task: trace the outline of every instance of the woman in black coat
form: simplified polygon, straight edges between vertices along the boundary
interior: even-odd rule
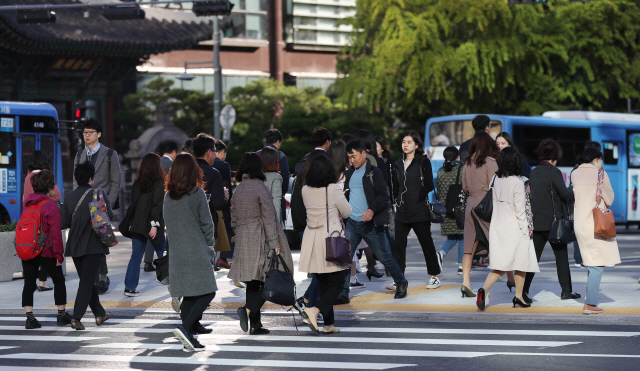
[[[418,134],[414,131],[410,131],[403,137],[402,146],[404,156],[394,162],[392,174],[394,197],[397,208],[395,222],[395,243],[394,256],[403,273],[406,267],[406,251],[408,235],[412,228],[417,236],[423,251],[429,275],[432,275],[426,288],[436,288],[440,286],[440,282],[436,276],[441,273],[441,268],[431,234],[430,227],[431,227],[429,210],[426,202],[428,195],[434,188],[431,163],[428,157],[424,155],[423,144]]]
[[[149,153],[143,157],[132,188],[131,199],[136,205],[130,228],[132,243],[132,254],[126,271],[124,295],[132,297],[141,295],[136,289],[139,282],[140,266],[146,248],[147,240],[150,240],[159,258],[163,257],[166,247],[166,241],[164,235],[163,204],[165,192],[164,187],[165,174],[160,164],[160,157],[154,153]]]

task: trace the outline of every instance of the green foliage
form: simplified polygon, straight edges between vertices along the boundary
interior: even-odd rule
[[[585,109],[620,111],[626,107],[626,98],[640,98],[640,66],[638,41],[640,34],[640,0],[607,0],[584,3],[571,3],[567,0],[559,0],[545,6],[535,5],[508,6],[508,0],[462,0],[450,1],[418,0],[357,0],[357,14],[346,22],[354,27],[350,42],[338,57],[338,69],[342,76],[335,85],[341,101],[353,107],[365,105],[371,111],[389,112],[415,127],[422,127],[427,117],[448,114],[478,112],[536,115],[546,110],[569,109]]]
[[[3,232],[15,232],[15,231],[17,227],[17,221],[14,221],[14,222],[7,224],[0,225],[0,233]]]

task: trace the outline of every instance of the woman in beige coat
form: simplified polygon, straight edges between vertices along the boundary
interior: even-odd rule
[[[351,213],[351,208],[340,187],[336,184],[337,180],[336,171],[330,159],[326,156],[319,156],[313,159],[305,176],[305,185],[302,190],[302,195],[307,214],[307,225],[302,239],[299,272],[315,273],[319,284],[320,297],[315,306],[304,309],[302,315],[308,322],[309,326],[313,331],[318,332],[317,318],[319,313],[322,313],[324,320],[323,333],[339,333],[338,329],[334,327],[334,318],[333,305],[340,294],[344,285],[346,270],[349,265],[342,265],[326,261],[326,247],[325,240],[329,235],[338,236],[338,232],[344,237],[344,228],[340,217],[347,218]]]
[[[487,276],[484,286],[478,290],[477,305],[480,310],[484,310],[486,302],[486,295],[490,288],[505,273],[515,271],[516,296],[512,300],[513,306],[529,307],[532,305],[525,302],[523,296],[523,289],[526,272],[538,272],[539,270],[532,238],[533,230],[533,215],[531,211],[530,191],[527,178],[522,175],[522,159],[520,154],[515,148],[504,148],[497,161],[498,167],[493,188],[492,197],[493,209],[491,222],[495,227],[489,230],[489,242],[490,246],[489,255],[491,273]]]
[[[462,297],[473,297],[477,296],[470,290],[470,276],[472,260],[480,243],[483,249],[488,249],[489,224],[471,216],[472,211],[484,197],[489,189],[491,181],[498,169],[496,159],[500,152],[495,142],[487,132],[477,132],[471,140],[469,155],[465,160],[463,171],[463,190],[468,193],[465,216],[464,237],[464,254],[462,263],[463,269],[463,284],[461,288]]]
[[[594,221],[592,211],[596,204],[596,194],[598,186],[599,171],[602,170],[603,174],[602,198],[599,207],[605,209],[612,205],[614,194],[607,174],[602,169],[602,153],[594,148],[587,148],[578,159],[579,167],[571,174],[571,180],[574,188],[575,200],[574,212],[576,237],[578,242],[584,265],[588,267],[587,292],[583,309],[583,314],[597,314],[602,313],[603,309],[597,307],[597,300],[601,278],[604,270],[604,266],[621,263],[617,242],[615,238],[605,239],[594,233]]]

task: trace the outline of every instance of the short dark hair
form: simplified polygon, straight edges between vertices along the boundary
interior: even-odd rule
[[[584,150],[580,156],[578,156],[578,165],[584,164],[586,163],[590,163],[596,159],[601,159],[603,158],[603,154],[597,148],[593,147],[589,147]]]
[[[599,142],[595,141],[587,141],[585,144],[585,145],[584,149],[591,148],[595,148],[599,151],[601,151],[601,146]]]
[[[264,147],[260,152],[259,156],[263,162],[263,172],[280,172],[279,159],[279,152],[271,147]]]
[[[316,188],[322,188],[326,187],[330,184],[337,182],[337,177],[336,170],[331,160],[328,156],[317,156],[311,160],[310,166],[305,176],[305,185]]]
[[[561,160],[563,152],[559,144],[552,139],[545,139],[539,144],[537,152],[538,152],[538,156],[539,160],[556,161]]]
[[[472,125],[475,131],[477,132],[481,131],[485,131],[487,127],[490,127],[490,118],[487,116],[482,114],[474,117],[472,121]]]
[[[99,133],[102,133],[102,124],[95,118],[89,118],[89,119],[83,122],[82,127],[83,130],[89,129],[91,130],[95,130]]]
[[[186,140],[182,148],[182,152],[186,152],[192,155],[194,154],[193,151],[193,141],[196,139],[194,138],[190,138]]]
[[[39,150],[33,151],[32,159],[28,166],[28,170],[32,172],[32,171],[37,170],[51,170],[48,158],[45,152]]]
[[[173,141],[167,141],[162,144],[161,147],[162,154],[177,152],[179,151],[179,147],[177,143]]]
[[[258,179],[264,181],[266,180],[263,170],[263,164],[262,160],[259,155],[254,152],[246,152],[244,156],[241,161],[235,176],[236,181],[241,182],[246,173],[250,179]]]
[[[209,135],[204,133],[199,133],[192,143],[194,155],[197,159],[203,157],[209,150],[216,151],[215,142],[215,138]]]
[[[353,152],[353,150],[357,151],[358,152],[366,152],[366,147],[364,143],[360,140],[358,139],[354,139],[349,142],[346,146],[346,152],[349,154]]]
[[[328,141],[332,141],[332,136],[330,131],[324,128],[320,127],[316,128],[315,128],[313,133],[311,137],[312,141],[312,143],[315,147],[319,147],[323,145]]]
[[[342,141],[346,144],[347,144],[352,140],[354,139],[353,135],[349,134],[343,134],[341,138]]]
[[[424,153],[424,147],[422,139],[416,131],[409,131],[402,136],[402,140],[403,139],[408,136],[411,137],[414,142],[417,146],[416,152],[419,153]]]
[[[357,139],[361,140],[364,144],[367,150],[368,151],[372,151],[370,150],[374,149],[375,143],[374,137],[373,137],[372,133],[366,130],[361,129],[357,131],[354,134],[355,139]],[[378,155],[374,155],[375,158]]]
[[[511,176],[517,176],[522,175],[522,158],[519,152],[515,148],[511,147],[506,147],[501,151],[499,156],[497,160],[498,170],[496,173],[497,177],[503,178]]]
[[[215,147],[217,152],[227,151],[227,147],[225,143],[221,140],[216,140]]]
[[[282,140],[283,138],[282,134],[276,129],[269,129],[265,134],[265,143],[268,144],[272,144]]]
[[[91,162],[87,161],[88,162],[81,163],[76,166],[74,170],[74,175],[77,185],[84,185],[89,184],[89,181],[94,178],[95,174],[95,169]]]
[[[56,186],[55,178],[54,174],[50,171],[46,169],[36,173],[31,177],[30,182],[32,186],[35,193],[42,194],[46,194],[52,189]]]

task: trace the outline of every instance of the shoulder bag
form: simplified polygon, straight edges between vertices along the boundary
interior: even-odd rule
[[[327,230],[328,236],[325,241],[326,247],[326,261],[332,262],[344,266],[350,265],[352,261],[352,253],[349,239],[341,236],[341,235],[344,230],[344,224],[341,231],[336,231],[330,232],[329,227],[328,200],[328,187],[326,187],[326,206]],[[337,232],[339,236],[332,236]]]
[[[443,223],[445,220],[447,210],[445,206],[442,202],[437,201],[437,191],[434,186],[435,202],[429,202],[428,195],[425,201],[429,210],[430,222],[433,223]],[[420,170],[422,186],[424,187],[424,176],[422,166],[420,163]]]
[[[598,173],[598,183],[596,193],[596,207],[592,210],[594,222],[594,232],[603,238],[608,239],[616,237],[615,220],[612,211],[608,208],[604,210],[598,208],[602,198],[602,193],[604,174],[604,170],[600,169]]]
[[[473,210],[477,217],[481,220],[487,223],[491,223],[493,204],[492,190],[497,176],[494,176],[489,189],[483,198],[477,206]]]
[[[284,258],[272,250],[272,254],[268,270],[265,274],[264,286],[262,296],[264,300],[277,304],[287,306],[291,306],[296,303],[295,286],[295,282],[291,271],[285,262]],[[279,264],[282,264],[284,271],[279,269]]]
[[[131,230],[132,219],[134,215],[138,202],[142,194],[142,191],[138,196],[128,208],[125,215],[123,219],[118,226],[118,230],[124,237],[131,238]]]
[[[93,189],[93,200],[89,203],[89,207],[91,215],[91,221],[92,227],[98,238],[99,238],[103,245],[110,247],[115,246],[118,242],[116,238],[107,212],[106,203],[103,198],[102,190],[98,189]]]
[[[550,180],[551,196],[553,212],[553,221],[549,235],[549,242],[554,243],[568,243],[575,242],[576,240],[573,221],[571,218],[570,213],[568,218],[562,217],[558,219],[555,214],[554,193],[554,188],[552,183]]]
[[[462,185],[460,181],[460,177],[462,166],[459,166],[458,169],[456,179],[454,184],[449,185],[448,190],[447,196],[445,201],[446,211],[446,216],[453,218],[455,217],[455,208],[461,205],[462,203],[460,196],[463,190]]]

